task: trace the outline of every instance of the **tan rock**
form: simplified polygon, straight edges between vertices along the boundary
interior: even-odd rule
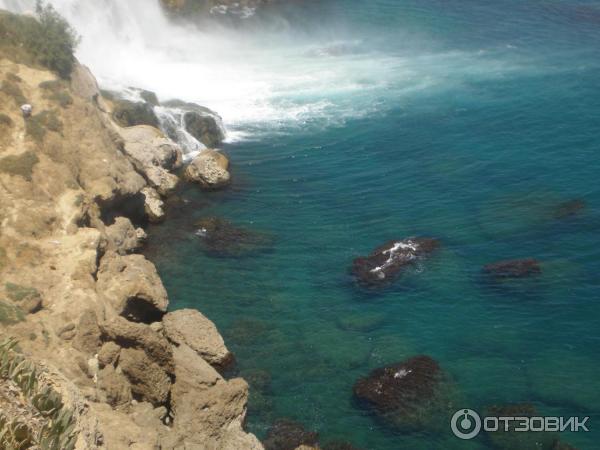
[[[98,357],[99,364],[101,368],[108,366],[113,366],[117,362],[121,347],[114,342],[110,341],[103,344],[98,353]]]
[[[173,355],[172,348],[166,338],[152,330],[148,325],[130,322],[122,317],[116,317],[102,323],[101,327],[104,340],[109,340],[115,342],[119,347],[142,349],[147,354],[150,359],[158,364],[169,373],[174,373]]]
[[[214,150],[204,150],[187,166],[184,172],[184,177],[189,181],[197,183],[204,189],[218,189],[230,184],[229,161],[223,154]]]
[[[144,197],[144,207],[145,213],[149,221],[153,223],[157,223],[162,222],[165,218],[164,203],[161,198],[157,191],[153,188],[149,187],[146,187],[141,190],[141,192]]]
[[[175,377],[176,381],[172,390],[174,402],[180,401],[186,397],[187,392],[194,390],[206,389],[216,385],[218,381],[223,381],[222,376],[211,366],[187,345],[183,344],[173,349],[173,356],[175,364]]]
[[[77,328],[72,344],[74,348],[88,354],[94,354],[97,350],[101,343],[100,338],[100,330],[98,326],[96,313],[92,310],[85,310],[81,316]]]
[[[68,324],[60,328],[56,333],[58,337],[64,340],[70,340],[74,338],[76,334],[76,328],[75,324],[71,323]]]
[[[135,396],[151,403],[156,406],[165,404],[167,401],[171,384],[170,378],[164,370],[156,363],[149,358],[143,350],[129,348],[125,348],[120,351],[119,366],[130,383],[132,392]]]
[[[197,310],[189,309],[184,309],[168,313],[163,319],[164,333],[167,338],[176,344],[180,345],[184,344],[188,346],[210,364],[216,367],[221,368],[228,366],[233,360],[233,356],[226,346],[222,338],[214,324]]]
[[[74,93],[88,100],[92,100],[101,94],[96,80],[89,68],[79,63],[76,63],[73,68],[71,75],[71,88]]]
[[[145,233],[143,235],[136,229],[128,218],[122,217],[117,217],[112,225],[106,227],[105,232],[107,240],[107,251],[113,251],[121,255],[132,253],[138,250],[142,245]]]
[[[158,275],[155,266],[142,255],[131,255],[123,256],[113,253],[107,253],[101,261],[97,276],[97,292],[108,300],[117,313],[132,320],[149,323],[160,319],[168,306],[168,300],[167,293]]]
[[[120,371],[116,371],[112,365],[107,365],[98,372],[97,381],[97,385],[101,393],[102,400],[115,407],[126,405],[132,401],[132,394],[131,387],[127,379]]]
[[[124,151],[131,159],[135,167],[144,174],[151,187],[155,188],[161,195],[168,195],[176,188],[179,180],[176,175],[168,172],[178,168],[182,165],[182,152],[178,145],[163,135],[161,131],[151,126],[145,125],[139,125],[134,127],[120,128],[119,132],[124,142]]]

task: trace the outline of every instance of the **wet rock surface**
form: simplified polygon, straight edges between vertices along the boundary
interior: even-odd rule
[[[442,414],[446,414],[450,406],[448,389],[446,376],[437,362],[429,356],[419,355],[408,359],[402,362],[373,370],[367,377],[359,379],[355,384],[353,388],[354,397],[360,407],[368,409],[372,411],[387,422],[401,429],[408,430],[421,430],[425,428]]]
[[[208,217],[200,220],[195,223],[196,233],[207,253],[216,256],[244,256],[268,248],[272,240],[267,235],[244,228],[236,226],[227,220],[217,217]]]
[[[221,117],[215,112],[205,107],[192,103],[179,100],[170,100],[162,103],[162,106],[170,108],[170,117],[165,117],[162,121],[162,127],[171,139],[177,142],[182,141],[181,130],[180,128],[183,124],[184,130],[208,148],[214,148],[219,146],[225,138],[225,132]]]
[[[390,241],[374,250],[370,255],[356,258],[353,262],[351,272],[358,282],[364,285],[371,286],[376,286],[388,284],[400,276],[403,271],[420,260],[426,257],[439,247],[440,244],[438,240],[430,238],[409,238],[407,239]]]
[[[135,102],[127,100],[118,100],[114,102],[113,111],[113,118],[121,127],[128,127],[138,125],[149,125],[157,128],[159,127],[159,123],[151,105],[145,102]]]
[[[553,217],[556,219],[565,219],[581,214],[586,207],[586,202],[582,199],[573,199],[559,204],[553,213]]]

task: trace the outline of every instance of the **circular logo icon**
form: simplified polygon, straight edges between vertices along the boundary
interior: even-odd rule
[[[470,409],[462,409],[457,411],[452,417],[451,422],[451,427],[455,436],[461,439],[466,440],[472,439],[478,435],[481,430],[481,419],[478,413]]]

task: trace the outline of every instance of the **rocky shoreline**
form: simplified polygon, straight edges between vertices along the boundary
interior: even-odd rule
[[[152,125],[119,126],[113,118],[114,103],[102,97],[92,73],[77,63],[67,81],[47,70],[34,68],[2,58],[0,62],[0,113],[2,130],[0,148],[0,293],[0,327],[3,337],[17,338],[19,351],[38,366],[73,414],[77,449],[161,448],[263,449],[261,442],[243,429],[247,406],[248,385],[242,378],[226,379],[220,372],[233,363],[233,357],[213,323],[196,310],[168,311],[169,299],[154,265],[140,253],[146,235],[140,224],[164,220],[163,201],[181,181],[176,173],[182,166],[181,148]],[[225,186],[230,178],[222,155],[214,151],[215,162],[205,155],[186,170],[186,177],[206,188]],[[24,103],[32,105],[32,115],[24,118],[19,107]]]

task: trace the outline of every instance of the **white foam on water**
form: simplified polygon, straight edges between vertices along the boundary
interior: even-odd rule
[[[242,30],[214,26],[203,30],[195,26],[174,23],[166,17],[157,0],[50,0],[51,4],[72,24],[82,38],[77,55],[82,62],[90,67],[104,88],[122,90],[131,86],[155,91],[161,101],[177,98],[209,107],[220,114],[229,132],[228,142],[250,138],[253,130],[277,130],[283,127],[302,127],[316,123],[325,126],[342,126],[348,119],[369,116],[397,104],[402,97],[432,89],[451,86],[470,76],[500,76],[513,68],[484,56],[460,52],[388,54],[365,44],[363,39],[341,31],[330,30],[326,33],[298,34],[284,28],[278,31]],[[34,0],[0,0],[0,8],[21,12],[34,10]]]

